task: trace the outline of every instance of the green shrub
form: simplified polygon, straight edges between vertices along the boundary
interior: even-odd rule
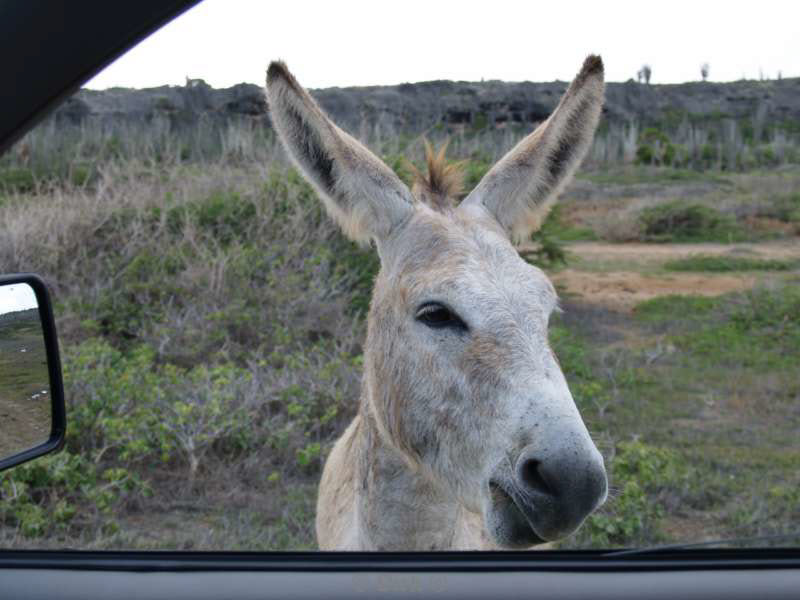
[[[397,153],[392,153],[394,154],[383,155],[382,159],[398,176],[406,185],[410,186],[413,184],[414,176],[413,172],[411,169],[410,162],[404,155]]]
[[[269,417],[269,426],[263,443],[270,449],[270,460],[273,465],[289,473],[315,474],[321,471],[327,443],[332,440],[333,435],[341,431],[342,420],[351,417],[356,407],[346,388],[341,385],[342,377],[349,373],[358,373],[362,364],[362,356],[333,350],[326,341],[319,341],[310,347],[292,352],[276,350],[269,357],[269,368],[274,371],[275,378],[280,380],[300,372],[307,373],[311,378],[303,384],[291,383],[276,390],[275,403]]]
[[[602,548],[650,544],[664,538],[660,529],[660,522],[665,513],[665,506],[661,498],[666,490],[682,487],[691,474],[690,470],[675,451],[650,445],[638,441],[618,442],[609,467],[611,493],[607,502],[600,510],[589,516],[572,543]]]
[[[521,252],[524,259],[531,263],[544,269],[552,269],[567,263],[568,258],[563,242],[592,240],[596,239],[595,233],[589,229],[570,226],[564,222],[561,207],[556,204],[552,209],[539,230],[532,234],[531,241],[536,245],[534,250]]]
[[[797,224],[800,228],[800,193],[795,193],[787,196],[782,196],[774,199],[771,206],[768,209],[760,211],[759,215],[775,218],[785,223],[792,223]]]
[[[96,176],[96,172],[92,165],[87,163],[79,163],[71,165],[69,176],[69,181],[73,186],[80,187],[86,186],[92,182]]]
[[[649,145],[645,144],[641,144],[637,146],[636,155],[636,163],[649,165],[654,163],[654,153],[653,148]]]
[[[646,208],[640,214],[639,218],[643,228],[643,234],[648,241],[730,241],[739,240],[744,237],[742,230],[731,217],[727,216],[712,208],[702,205],[677,201]]]
[[[671,144],[669,138],[662,132],[655,128],[646,128],[639,137],[636,153],[636,160],[637,164],[650,165],[672,165],[675,159],[676,154],[676,150],[675,146]]]
[[[597,239],[597,235],[591,229],[572,226],[565,222],[564,218],[562,205],[556,204],[550,211],[547,217],[539,230],[533,234],[534,241],[539,236],[551,238],[561,242],[584,241],[593,241]]]
[[[609,401],[609,395],[604,382],[598,378],[590,361],[590,353],[585,340],[572,330],[566,327],[556,318],[549,328],[549,341],[554,353],[557,357],[577,406],[581,411],[594,410],[598,405],[603,406]]]
[[[23,167],[7,167],[0,170],[0,192],[11,193],[26,193],[34,191],[36,184],[36,177],[31,169]]]
[[[375,249],[371,247],[363,248],[341,236],[337,236],[330,247],[321,248],[319,254],[326,256],[331,265],[331,284],[336,285],[343,285],[349,297],[349,305],[351,313],[365,317],[368,311],[375,279],[380,269],[380,260]]]
[[[87,526],[93,527],[99,521],[107,534],[113,532],[117,526],[113,516],[114,508],[129,495],[149,495],[150,489],[137,475],[122,467],[104,468],[83,456],[65,450],[58,454],[21,465],[0,475],[0,525],[15,528],[25,537],[63,536],[68,538]]]
[[[477,112],[474,117],[471,124],[471,129],[476,132],[482,131],[488,127],[489,123],[487,114],[483,112]]]
[[[201,202],[189,205],[190,214],[200,229],[207,232],[222,244],[228,244],[235,240],[244,238],[246,230],[253,222],[257,214],[256,206],[252,200],[245,198],[234,192],[230,193],[215,192]]]
[[[531,238],[538,246],[532,251],[526,252],[521,254],[526,261],[543,269],[551,269],[567,263],[567,254],[562,244],[553,238],[541,233],[537,233]]]
[[[489,170],[492,165],[490,159],[484,156],[478,155],[464,162],[464,189],[468,192],[472,191]]]
[[[236,438],[241,445],[248,420],[248,408],[244,406],[242,394],[252,377],[248,371],[228,365],[212,367],[200,366],[187,370],[167,364],[159,365],[155,362],[155,353],[150,347],[142,345],[123,353],[102,340],[88,340],[66,355],[64,366],[65,387],[68,393],[71,424],[68,446],[98,461],[101,456],[121,461],[127,465],[151,461],[167,463],[181,456],[193,477],[203,456],[212,444],[222,439]]]
[[[116,275],[117,285],[105,288],[100,295],[94,309],[93,317],[98,324],[103,334],[109,336],[119,343],[127,343],[138,338],[148,327],[161,321],[164,317],[165,304],[189,297],[188,291],[182,287],[177,276],[185,267],[185,261],[178,253],[166,252],[158,252],[143,247],[132,259],[119,258],[117,262],[122,264]]]
[[[716,147],[710,144],[704,144],[700,150],[700,160],[702,168],[707,169],[711,168],[717,160],[717,152]]]
[[[241,197],[237,192],[217,191],[212,193],[204,199],[168,208],[166,214],[166,224],[169,231],[174,234],[180,234],[186,225],[190,222],[200,230],[223,245],[227,245],[236,240],[247,239],[247,230],[252,226],[257,214],[257,208],[253,200]],[[160,217],[161,211],[160,207],[154,207],[152,215],[156,223]]]

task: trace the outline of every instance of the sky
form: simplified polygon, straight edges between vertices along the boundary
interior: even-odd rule
[[[607,81],[626,81],[645,63],[652,67],[652,83],[673,83],[700,80],[700,64],[709,63],[711,81],[784,77],[800,76],[800,1],[676,0],[655,2],[599,1],[474,0],[309,0],[206,0],[148,38],[90,81],[87,86],[96,90],[116,86],[143,88],[164,85],[184,85],[186,78],[202,78],[216,88],[247,82],[262,85],[267,65],[272,59],[284,59],[304,86],[314,88],[360,85],[381,85],[439,79],[529,81],[571,80],[587,53],[600,53],[605,61]]]
[[[0,286],[0,314],[33,308],[38,306],[33,289],[27,284],[16,284]]]

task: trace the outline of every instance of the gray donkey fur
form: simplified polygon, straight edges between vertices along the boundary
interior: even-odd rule
[[[523,548],[556,540],[573,532],[607,497],[607,481],[603,461],[583,423],[547,338],[548,320],[557,303],[556,292],[544,272],[522,260],[512,244],[537,229],[554,200],[573,175],[589,147],[600,116],[604,92],[603,67],[600,57],[590,55],[551,116],[499,161],[459,205],[451,196],[458,187],[442,156],[429,152],[429,173],[410,191],[379,158],[331,122],[282,62],[271,63],[267,75],[267,96],[274,126],[294,162],[315,187],[328,212],[351,239],[374,242],[381,260],[369,312],[359,413],[335,444],[324,468],[318,496],[316,530],[321,550],[421,550]]]

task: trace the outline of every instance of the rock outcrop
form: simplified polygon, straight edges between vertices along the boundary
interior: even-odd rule
[[[322,89],[311,92],[335,121],[356,132],[361,127],[379,128],[390,134],[399,132],[418,133],[437,126],[481,128],[516,123],[534,123],[542,121],[552,111],[568,84],[564,82],[534,83],[430,81],[421,83],[384,86]],[[791,130],[800,129],[800,78],[778,80],[716,83],[699,82],[670,85],[647,85],[634,82],[608,83],[604,117],[609,126],[634,122],[641,126],[665,124],[676,126],[681,120],[756,119],[762,124],[778,124]],[[269,126],[269,119],[262,88],[251,84],[241,84],[225,89],[214,89],[200,80],[187,80],[185,87],[166,86],[141,90],[114,88],[102,91],[80,90],[57,110],[54,117],[58,122],[80,124],[87,121],[139,123],[166,118],[175,126],[191,126],[205,119],[218,126],[233,120],[245,120]]]

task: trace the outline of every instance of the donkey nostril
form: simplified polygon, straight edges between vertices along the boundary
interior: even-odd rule
[[[529,491],[536,491],[548,495],[554,496],[555,492],[547,482],[541,471],[541,461],[534,459],[529,459],[522,462],[519,471],[519,478]]]

